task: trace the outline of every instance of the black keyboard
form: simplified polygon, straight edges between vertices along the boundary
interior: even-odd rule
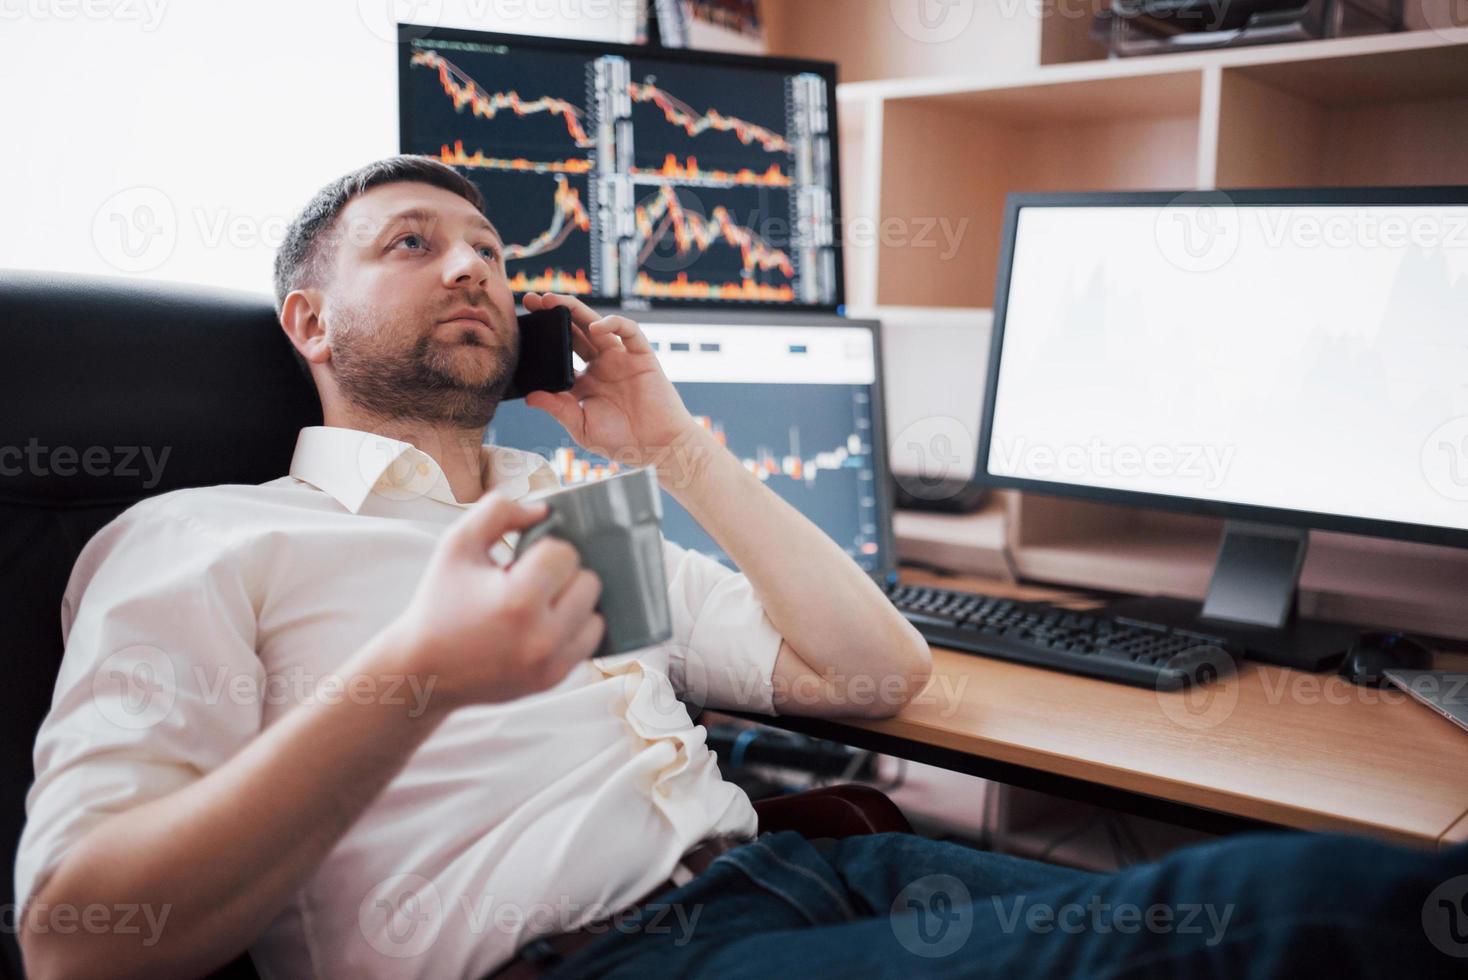
[[[1042,603],[1023,602],[926,586],[896,585],[888,592],[891,601],[931,644],[1071,673],[1167,691],[1208,682],[1233,670],[1236,653],[1219,637],[1116,617],[1064,610]]]

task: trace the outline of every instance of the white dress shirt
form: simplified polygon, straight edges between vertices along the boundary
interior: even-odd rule
[[[264,977],[480,977],[535,935],[568,930],[631,905],[676,870],[685,850],[713,833],[753,838],[757,818],[746,794],[724,780],[682,700],[773,713],[771,677],[780,639],[744,578],[703,555],[664,543],[675,637],[659,647],[580,664],[553,689],[511,702],[460,709],[447,717],[321,863],[250,952]],[[433,458],[406,443],[344,428],[312,427],[300,432],[290,475],[258,486],[230,485],[172,492],[138,503],[101,530],[85,547],[74,568],[61,606],[65,650],[51,709],[38,735],[28,817],[16,863],[16,896],[21,908],[77,840],[109,815],[169,794],[218,767],[391,621],[406,605],[440,535],[464,511]],[[485,446],[482,462],[494,488],[516,497],[558,485],[548,461],[528,453]],[[429,692],[404,684],[401,689],[340,695],[397,697],[412,708]]]

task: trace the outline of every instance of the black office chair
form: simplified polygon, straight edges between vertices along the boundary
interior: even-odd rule
[[[80,550],[96,531],[132,504],[148,496],[186,487],[267,482],[287,473],[298,429],[322,422],[315,390],[294,359],[267,297],[167,284],[0,270],[0,326],[4,339],[0,378],[0,621],[5,624],[9,662],[0,715],[0,846],[6,847],[2,901],[13,906],[13,860],[24,818],[24,798],[31,783],[33,738],[49,707],[62,652],[58,609],[71,568]],[[792,829],[814,838],[911,829],[901,812],[883,794],[865,787],[847,785],[757,803],[762,831]],[[5,928],[0,963],[9,977],[23,976],[13,928]],[[255,978],[249,958],[243,955],[216,977]],[[160,475],[141,463],[139,446],[167,456]]]

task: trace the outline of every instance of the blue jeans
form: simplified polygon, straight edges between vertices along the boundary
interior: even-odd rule
[[[1162,860],[1110,874],[1088,873],[903,834],[881,834],[817,843],[780,831],[720,856],[699,878],[614,921],[608,933],[556,966],[550,976],[561,978],[706,976],[719,978],[942,977],[1324,976],[1468,977],[1468,845],[1444,853],[1416,852],[1347,836],[1282,833],[1241,835],[1182,850]]]

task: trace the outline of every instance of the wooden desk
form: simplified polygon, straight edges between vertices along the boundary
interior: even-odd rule
[[[1225,830],[1261,825],[1355,832],[1418,846],[1444,846],[1468,839],[1468,734],[1397,691],[1357,687],[1335,674],[1311,674],[1246,661],[1237,675],[1195,692],[1158,692],[934,648],[935,674],[926,689],[895,718],[879,721],[827,721],[789,717],[773,719],[775,725],[889,754],[1206,829]],[[1011,585],[994,580],[909,572],[902,579],[1019,598],[1064,601],[1073,594]],[[1443,655],[1440,666],[1468,669],[1468,657]]]

